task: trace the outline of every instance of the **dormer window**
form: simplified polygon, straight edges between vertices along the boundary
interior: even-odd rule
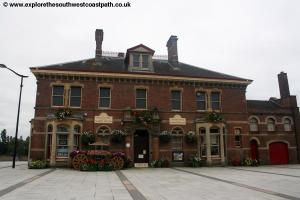
[[[153,72],[154,70],[153,68],[152,57],[154,54],[154,50],[150,49],[150,48],[145,46],[141,44],[126,50],[127,51],[125,61],[128,66],[128,71],[135,71],[140,72],[138,71],[147,72]]]
[[[133,54],[133,67],[135,67],[147,69],[149,66],[149,55],[143,54]]]

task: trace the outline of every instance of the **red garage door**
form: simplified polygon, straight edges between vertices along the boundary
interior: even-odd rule
[[[274,142],[269,145],[269,152],[270,160],[271,164],[288,164],[289,157],[288,154],[288,147],[286,143],[280,142]]]

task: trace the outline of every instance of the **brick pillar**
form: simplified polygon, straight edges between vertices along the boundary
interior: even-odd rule
[[[154,136],[152,139],[152,160],[158,160],[159,158],[159,138],[158,136]]]

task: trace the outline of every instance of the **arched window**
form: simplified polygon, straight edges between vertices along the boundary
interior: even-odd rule
[[[235,139],[235,146],[237,147],[241,147],[241,129],[240,128],[236,128],[234,129]]]
[[[284,121],[284,131],[291,131],[291,120],[287,118],[285,118]]]
[[[258,120],[256,118],[252,117],[249,122],[250,126],[250,131],[254,131],[252,132],[258,131]]]
[[[53,131],[53,127],[50,123],[47,128],[47,131],[48,133],[52,133]]]
[[[275,120],[271,118],[268,118],[267,123],[267,130],[270,131],[275,131]]]
[[[178,127],[174,128],[173,128],[171,132],[172,136],[171,142],[172,148],[172,150],[177,151],[182,151],[183,145],[183,135],[184,133],[182,128]]]
[[[78,149],[79,147],[79,141],[81,130],[81,129],[80,125],[75,125],[74,128],[73,134],[74,132],[73,141],[74,149]]]
[[[81,127],[79,125],[75,125],[74,128],[74,133],[76,134],[80,134],[81,130]]]
[[[100,140],[102,142],[106,144],[109,144],[110,142],[110,133],[111,133],[110,129],[106,126],[103,126],[99,127],[97,131],[97,135],[98,141]]]
[[[200,136],[200,148],[201,156],[204,157],[206,156],[206,129],[203,127],[202,126],[199,130]]]
[[[57,128],[57,142],[56,146],[57,150],[56,153],[56,157],[63,158],[67,158],[68,156],[68,140],[69,128],[65,125],[58,125]]]
[[[211,150],[211,155],[214,156],[218,156],[220,153],[220,129],[217,127],[214,127],[210,128],[210,134]]]

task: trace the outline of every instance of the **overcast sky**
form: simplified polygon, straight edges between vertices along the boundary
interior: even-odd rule
[[[96,28],[104,28],[103,50],[124,52],[129,48],[141,43],[155,50],[157,54],[167,54],[166,43],[170,35],[178,35],[178,44],[179,60],[196,66],[255,80],[247,89],[247,99],[253,99],[266,100],[270,97],[279,97],[277,74],[282,71],[288,73],[291,94],[298,96],[298,105],[300,96],[299,72],[300,62],[300,1],[296,0],[221,0],[217,1],[211,0],[183,1],[166,0],[162,1],[156,0],[129,0],[132,8],[4,8],[0,0],[0,62],[22,74],[31,76],[24,81],[24,86],[21,110],[19,134],[28,137],[30,129],[29,121],[34,116],[34,110],[36,87],[35,77],[30,72],[29,67],[74,61],[94,57],[95,47],[94,33]],[[9,135],[14,135],[17,111],[20,79],[10,72],[0,68],[0,130],[7,129]],[[127,2],[127,0],[121,0],[118,2]]]

